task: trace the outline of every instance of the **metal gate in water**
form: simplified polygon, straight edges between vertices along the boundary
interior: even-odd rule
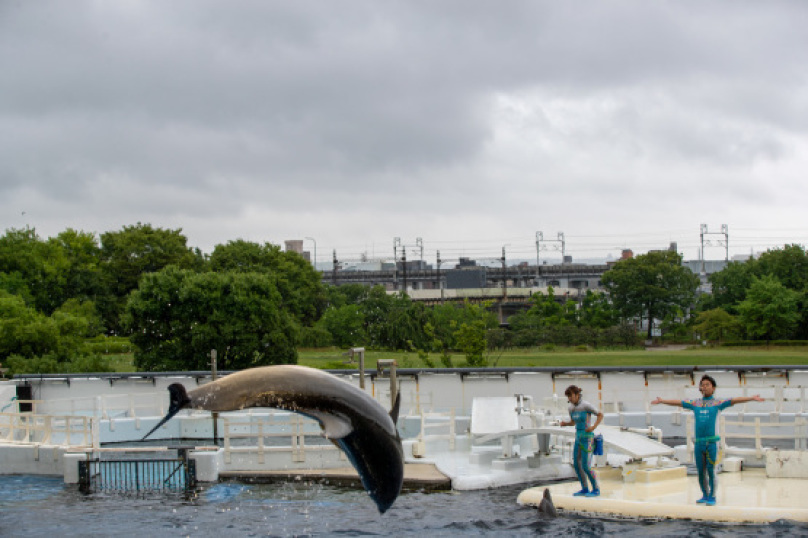
[[[88,460],[79,462],[79,488],[84,493],[109,492],[134,493],[159,492],[187,492],[196,487],[196,469],[194,460],[189,459],[185,450],[180,450],[178,458],[158,459],[144,459]]]

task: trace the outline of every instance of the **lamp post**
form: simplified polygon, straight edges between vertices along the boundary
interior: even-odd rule
[[[315,269],[316,271],[317,269],[317,265],[316,267],[317,259],[317,252],[316,241],[314,238],[310,237],[305,237],[305,239],[310,240],[313,242],[314,246],[314,254],[313,265]]]

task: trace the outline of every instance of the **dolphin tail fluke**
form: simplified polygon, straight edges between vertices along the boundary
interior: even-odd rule
[[[182,409],[190,404],[191,401],[187,394],[185,387],[177,382],[169,386],[170,399],[169,410],[165,417],[144,436],[141,441],[146,440],[150,435],[174,416]]]
[[[392,408],[389,414],[392,421],[394,425],[397,425],[397,421],[399,413],[400,405],[400,399],[401,393],[398,391]]]

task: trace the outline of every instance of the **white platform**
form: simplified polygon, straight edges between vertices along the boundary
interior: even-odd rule
[[[784,519],[808,523],[808,509],[805,498],[808,490],[808,481],[802,479],[768,478],[764,469],[750,469],[742,472],[723,473],[718,476],[717,505],[711,506],[695,503],[702,495],[695,476],[650,483],[625,483],[621,480],[602,478],[601,483],[601,496],[596,498],[576,497],[571,495],[581,487],[577,481],[547,486],[557,509],[574,513],[647,519],[686,519],[708,521],[746,523],[765,523]],[[539,505],[546,487],[537,487],[523,491],[517,499],[520,504]]]

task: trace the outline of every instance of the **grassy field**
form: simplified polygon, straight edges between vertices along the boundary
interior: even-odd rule
[[[757,365],[808,364],[808,347],[758,348],[692,348],[672,350],[581,351],[570,349],[561,349],[553,351],[529,350],[517,350],[488,354],[488,366],[513,367],[617,366],[683,366],[706,365]],[[347,360],[340,350],[300,350],[299,355],[299,364],[321,368],[335,368]],[[377,359],[395,359],[401,368],[426,366],[416,353],[367,351],[366,356],[367,368],[375,368]],[[454,354],[451,361],[455,367],[465,366],[465,357],[461,354]],[[439,354],[430,354],[429,359],[438,367],[442,367]]]
[[[669,366],[728,365],[808,365],[808,347],[705,348],[690,347],[685,349],[669,350],[661,349],[652,351],[640,349],[635,350],[587,351],[560,348],[554,351],[532,350],[514,350],[501,353],[492,353],[487,356],[488,366],[516,367]],[[356,368],[356,363],[348,363],[348,357],[339,349],[299,350],[299,364],[323,369]],[[365,355],[366,368],[375,370],[377,359],[395,359],[399,368],[421,368],[427,366],[415,352],[389,352],[368,350]],[[135,372],[132,354],[110,355],[115,372]],[[452,355],[452,366],[457,367],[466,366],[464,356],[458,353]],[[443,367],[438,353],[428,355],[435,367]]]

